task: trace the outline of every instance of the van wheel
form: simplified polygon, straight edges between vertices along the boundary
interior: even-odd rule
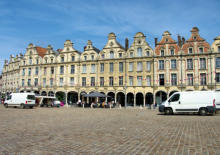
[[[7,103],[3,105],[5,106],[3,107],[8,108],[8,104]]]
[[[165,110],[165,114],[168,115],[173,114],[173,112],[171,108],[166,108]]]
[[[23,103],[22,105],[21,103],[20,108],[23,109],[25,108]]]
[[[33,106],[30,106],[30,109],[33,109]]]
[[[203,116],[207,115],[207,111],[206,108],[200,108],[199,113],[202,117]]]

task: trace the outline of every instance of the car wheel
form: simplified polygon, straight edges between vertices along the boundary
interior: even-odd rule
[[[5,106],[3,107],[8,108],[8,104],[7,103],[3,105]]]
[[[200,108],[199,113],[202,117],[203,116],[207,115],[207,111],[206,108]]]
[[[166,108],[165,111],[166,116],[167,115],[171,115],[173,112],[171,108]]]
[[[30,109],[33,109],[33,106],[30,106]]]
[[[21,104],[20,107],[22,109],[26,108],[25,107],[24,104]]]

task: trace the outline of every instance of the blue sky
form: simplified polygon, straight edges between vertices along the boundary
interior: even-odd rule
[[[193,0],[135,0],[90,0],[18,0],[14,1],[4,0],[0,0],[0,64],[4,59],[8,59],[10,54],[24,53],[29,43],[33,43],[39,46],[46,47],[50,43],[55,49],[62,48],[66,39],[72,40],[76,49],[82,51],[88,40],[92,40],[94,46],[100,49],[103,48],[107,40],[108,33],[113,32],[116,34],[119,42],[124,46],[124,40],[127,36],[131,43],[136,32],[140,31],[144,33],[149,44],[154,48],[154,38],[157,37],[160,39],[163,32],[167,30],[171,32],[173,38],[177,41],[177,34],[179,34],[187,39],[190,35],[190,30],[195,26],[199,27],[201,36],[206,39],[209,43],[212,43],[214,38],[220,34],[219,28],[220,22],[219,18],[220,12],[219,8],[220,4],[220,0]]]

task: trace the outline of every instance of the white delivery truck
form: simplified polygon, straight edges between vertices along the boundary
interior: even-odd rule
[[[205,115],[209,113],[212,114],[214,114],[216,110],[216,99],[218,100],[217,102],[220,103],[219,93],[215,91],[189,91],[187,92],[177,92],[175,93],[171,96],[164,102],[159,106],[159,112],[164,112],[165,114],[182,113],[186,113],[184,112],[190,113],[198,113],[201,115]]]
[[[10,94],[7,98],[4,103],[4,105],[6,108],[10,106],[14,107],[18,107],[22,108],[22,109],[26,107],[33,108],[35,105],[35,94],[33,93],[14,93]]]

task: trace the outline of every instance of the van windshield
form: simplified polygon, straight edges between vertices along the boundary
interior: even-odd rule
[[[35,96],[33,95],[29,95],[28,94],[27,99],[34,100],[35,100]]]

